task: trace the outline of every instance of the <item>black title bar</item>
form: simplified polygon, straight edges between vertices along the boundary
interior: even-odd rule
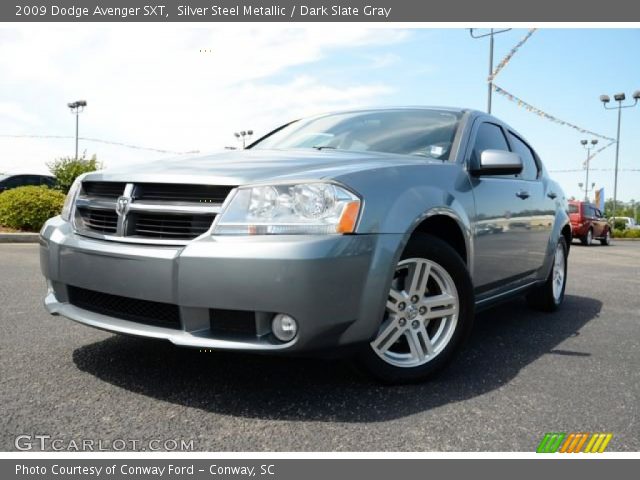
[[[186,0],[137,0],[48,0],[3,0],[0,4],[0,21],[5,22],[256,22],[636,22],[640,21],[640,3],[627,0],[609,0],[605,2],[590,0],[458,0],[454,2],[427,0],[310,0]]]

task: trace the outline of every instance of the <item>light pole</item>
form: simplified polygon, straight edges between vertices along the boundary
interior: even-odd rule
[[[244,150],[246,146],[246,142],[250,139],[253,134],[253,130],[246,130],[248,131],[244,131],[236,132],[234,133],[235,137],[242,142],[242,147]]]
[[[597,145],[598,141],[597,139],[592,139],[590,143],[586,139],[581,141],[581,145],[585,148],[587,152],[587,156],[585,164],[586,166],[585,192],[585,201],[589,202],[588,193],[589,177],[590,157],[591,159],[590,153],[592,148],[595,148],[595,145]]]
[[[72,114],[75,114],[76,118],[75,144],[75,159],[78,160],[78,146],[79,124],[79,115],[84,109],[87,105],[87,102],[84,100],[78,100],[74,102],[71,102],[67,104],[70,109]]]
[[[614,182],[613,215],[615,217],[617,213],[617,184],[618,172],[619,156],[620,136],[621,114],[621,110],[624,108],[628,108],[635,107],[640,99],[640,90],[638,90],[633,93],[634,104],[623,105],[622,102],[625,101],[626,97],[624,93],[619,93],[614,95],[614,100],[618,102],[618,105],[613,107],[608,107],[607,105],[610,101],[609,95],[600,95],[600,101],[602,102],[605,109],[610,110],[617,109],[618,111],[616,147]]]
[[[595,187],[595,182],[592,182],[590,188],[588,184],[584,184],[582,182],[578,183],[578,185],[581,190],[584,186],[585,194],[585,201],[589,203],[590,203],[588,196],[588,192],[593,191]]]
[[[512,29],[509,28],[500,30],[496,30],[491,28],[489,33],[478,35],[474,34],[474,29],[470,27],[469,31],[470,35],[473,39],[478,39],[490,36],[489,51],[489,78],[492,76],[493,72],[494,39],[495,35],[506,32]],[[493,82],[490,80],[488,83],[488,92],[487,107],[487,111],[490,115],[492,104],[492,98]]]

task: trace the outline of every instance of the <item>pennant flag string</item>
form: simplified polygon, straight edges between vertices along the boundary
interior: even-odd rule
[[[528,103],[497,85],[493,82],[498,75],[509,63],[513,57],[537,30],[536,28],[530,28],[527,33],[506,55],[489,76],[487,80],[494,91],[519,107],[524,109],[558,125],[569,127],[581,133],[599,138],[608,141],[608,144],[598,149],[583,162],[583,167],[597,155],[617,142],[615,139],[595,132],[558,118]]]
[[[581,127],[570,122],[565,121],[545,112],[542,110],[528,103],[516,96],[497,85],[493,83],[492,87],[495,92],[505,97],[510,101],[515,103],[520,107],[528,111],[557,124],[569,127],[581,133],[594,136],[595,137],[615,143],[615,139],[606,136]],[[608,147],[608,145],[598,150],[601,151]]]
[[[509,63],[511,59],[524,44],[533,34],[537,29],[532,27],[527,33],[510,51],[496,67],[492,73],[488,78],[488,82],[492,82],[497,76],[504,67]]]

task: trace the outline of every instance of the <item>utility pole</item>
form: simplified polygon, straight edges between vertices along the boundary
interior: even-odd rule
[[[488,78],[491,78],[493,71],[494,45],[494,36],[498,34],[506,32],[512,29],[509,28],[507,29],[497,30],[491,28],[489,33],[482,34],[476,35],[473,28],[469,29],[470,36],[474,39],[478,39],[486,37],[490,37],[489,48],[489,69]],[[493,83],[491,79],[488,82],[487,109],[487,113],[491,114],[492,108],[492,103]]]

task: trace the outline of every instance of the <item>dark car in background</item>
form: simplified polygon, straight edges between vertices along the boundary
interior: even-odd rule
[[[50,187],[55,186],[56,181],[55,177],[46,175],[34,174],[16,174],[14,175],[0,175],[0,193],[6,190],[24,186],[37,186],[44,185]]]
[[[611,227],[600,210],[590,203],[581,201],[570,200],[568,203],[568,209],[571,225],[573,238],[578,238],[582,244],[588,246],[592,244],[594,240],[599,240],[602,245],[610,245],[611,239]]]

